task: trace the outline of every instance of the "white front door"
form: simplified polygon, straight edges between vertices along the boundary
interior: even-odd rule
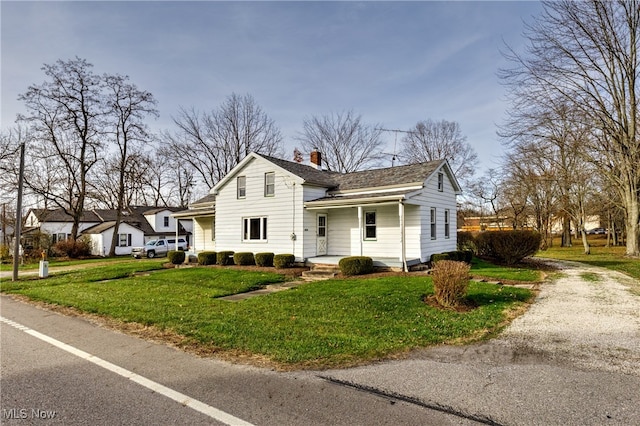
[[[316,256],[327,255],[327,214],[317,214],[317,225],[316,229],[317,243]]]

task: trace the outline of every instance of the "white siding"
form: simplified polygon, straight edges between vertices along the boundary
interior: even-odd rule
[[[43,222],[40,227],[41,232],[46,233],[50,235],[61,233],[67,234],[71,234],[72,224],[71,222]],[[79,234],[84,230],[96,225],[100,222],[80,222],[79,225]]]
[[[267,160],[253,159],[245,164],[243,168],[235,171],[233,176],[218,191],[216,202],[216,250],[231,250],[237,252],[272,252],[276,254],[293,253],[298,261],[303,259],[304,232],[302,199],[303,191],[300,179],[280,169]],[[267,241],[243,241],[243,218],[267,217]],[[275,172],[275,196],[264,196],[265,173]],[[246,176],[246,198],[237,199],[236,176]],[[291,238],[295,232],[296,240]]]
[[[444,173],[444,187],[442,192],[438,191],[437,186],[438,184],[437,173],[435,173],[426,182],[421,194],[412,198],[411,202],[419,205],[419,214],[421,219],[420,234],[420,245],[421,259],[424,263],[429,260],[432,254],[456,250],[456,198],[453,186],[446,173]],[[430,208],[436,208],[436,240],[431,240],[430,217]],[[448,239],[444,237],[445,233],[444,212],[447,208],[450,213],[450,235]],[[407,238],[407,244],[414,247],[416,242],[413,235]],[[415,226],[415,216],[411,217],[412,226]]]
[[[116,255],[130,255],[132,247],[140,246],[144,245],[144,237],[142,231],[126,223],[121,223],[118,232],[120,234],[131,234],[131,246],[116,247],[115,252]],[[88,234],[92,242],[92,254],[100,256],[106,256],[109,252],[114,229],[113,227],[104,231],[100,234]]]
[[[317,256],[316,234],[317,234],[316,224],[318,214],[327,213],[327,210],[309,210],[303,209],[303,230],[300,238],[298,239],[303,246],[303,257],[306,258]],[[305,185],[303,188],[304,192],[303,199],[305,201],[313,200],[324,197],[326,194],[326,188]]]
[[[154,214],[144,215],[145,217],[156,233],[161,234],[163,233],[168,234],[172,233],[175,234],[176,226],[176,219],[170,216],[172,212],[169,210],[163,210]],[[168,218],[168,226],[164,226],[164,221],[165,217]]]
[[[214,216],[210,216],[208,217],[198,217],[193,219],[193,242],[190,249],[196,252],[207,251],[215,251],[216,244],[212,237],[212,221],[214,220]]]

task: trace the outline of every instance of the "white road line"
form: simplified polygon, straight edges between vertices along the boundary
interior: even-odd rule
[[[191,408],[227,425],[240,426],[253,426],[252,424],[188,396],[130,371],[81,350],[52,338],[13,321],[0,316],[0,321],[28,334],[63,350],[135,382],[149,389],[167,397],[181,404]]]

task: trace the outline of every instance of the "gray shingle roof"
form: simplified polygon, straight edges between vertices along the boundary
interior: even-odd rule
[[[440,160],[401,166],[368,170],[348,173],[342,173],[319,170],[311,166],[268,156],[260,155],[265,159],[304,179],[308,183],[320,185],[328,188],[333,191],[339,191],[395,185],[418,182],[422,182],[436,170],[445,160]]]
[[[438,160],[429,162],[386,168],[368,170],[343,174],[339,177],[338,186],[334,190],[344,191],[349,190],[398,185],[411,183],[422,182],[428,178],[437,168],[441,166],[444,160]]]

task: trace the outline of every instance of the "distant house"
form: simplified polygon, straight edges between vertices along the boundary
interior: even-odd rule
[[[210,195],[192,205],[189,210],[174,214],[176,218],[193,218],[194,250],[232,250],[238,252],[269,252],[294,254],[298,262],[327,263],[344,256],[361,255],[373,257],[379,266],[406,267],[428,261],[432,254],[456,249],[456,195],[461,193],[460,187],[446,160],[343,174],[322,170],[321,152],[311,153],[311,164],[307,165],[253,153],[246,157],[210,190]]]
[[[191,221],[178,223],[171,215],[183,209],[172,207],[157,207],[135,206],[123,211],[117,239],[116,254],[121,255],[131,254],[131,247],[141,246],[151,239],[174,236],[176,232],[189,240],[191,232]],[[84,212],[79,223],[79,235],[87,236],[93,243],[92,254],[103,256],[108,254],[115,226],[117,211],[113,209],[93,209]],[[26,217],[24,234],[26,241],[35,230],[49,235],[51,244],[70,238],[73,219],[61,209],[31,209]]]

